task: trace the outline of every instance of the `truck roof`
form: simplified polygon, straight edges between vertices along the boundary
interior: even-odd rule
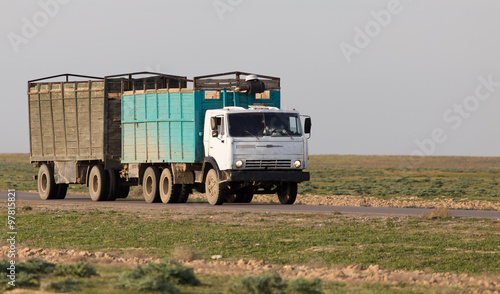
[[[252,105],[247,108],[231,106],[220,109],[207,110],[207,112],[214,113],[245,113],[254,112],[252,113],[259,112],[278,112],[297,113],[296,109],[290,110],[280,109],[276,107],[268,106],[256,105]]]

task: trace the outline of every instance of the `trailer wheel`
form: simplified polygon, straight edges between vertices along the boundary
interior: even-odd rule
[[[46,164],[42,164],[39,170],[38,177],[38,189],[41,199],[46,200],[53,199],[57,199],[58,193],[58,188],[55,182],[54,177],[54,173],[52,167]]]
[[[282,183],[280,188],[278,191],[278,197],[281,204],[292,204],[294,203],[296,199],[298,186],[297,182],[288,182],[286,183]]]
[[[119,192],[119,178],[118,171],[116,170],[109,170],[108,172],[109,182],[109,186],[107,198],[106,200],[109,201],[115,201]]]
[[[228,191],[226,183],[220,183],[217,173],[213,168],[207,174],[205,183],[206,187],[206,195],[208,202],[212,205],[221,205],[226,199]]]
[[[130,186],[119,186],[118,191],[117,199],[118,198],[127,198],[130,191]]]
[[[192,189],[193,189],[192,185],[187,184],[183,184],[180,191],[179,201],[177,202],[182,203],[186,203],[188,199],[190,194],[192,193]]]
[[[158,167],[148,167],[145,172],[143,178],[143,193],[145,201],[149,203],[155,203],[160,202],[159,184],[160,174]]]
[[[55,199],[64,199],[67,193],[68,185],[69,184],[56,184],[57,188],[57,198]]]
[[[178,203],[180,198],[181,190],[181,185],[177,184],[173,184],[173,180],[172,173],[169,168],[164,168],[161,174],[159,186],[161,202],[166,203]]]
[[[96,165],[92,167],[89,178],[89,192],[90,196],[93,201],[103,201],[107,200],[109,187],[108,182],[108,174],[101,165]]]

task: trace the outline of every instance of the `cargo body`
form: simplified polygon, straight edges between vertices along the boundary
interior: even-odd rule
[[[255,194],[277,194],[281,203],[292,204],[295,200],[298,183],[309,180],[309,173],[303,171],[307,166],[307,141],[310,130],[310,118],[303,120],[296,110],[280,110],[280,78],[236,72],[197,77],[190,81],[186,77],[142,72],[99,78],[66,74],[28,82],[31,163],[40,167],[37,186],[42,199],[64,199],[68,184],[87,184],[92,200],[101,201],[127,197],[131,185],[142,185],[146,202],[184,203],[194,190],[205,193],[210,204],[221,204],[225,202],[250,202]],[[67,77],[65,82],[48,82],[44,80],[61,77]],[[69,81],[69,77],[88,79],[84,81]],[[193,82],[193,88],[187,88],[187,82]]]
[[[82,161],[102,161],[107,165],[116,166],[120,165],[120,155],[121,151],[120,142],[120,95],[108,95],[106,91],[104,81],[87,81],[83,82],[59,83],[44,83],[32,84],[29,90],[30,138],[31,162],[37,162],[54,161],[59,162]]]
[[[161,89],[143,92],[124,92],[122,99],[122,139],[123,145],[122,163],[160,163],[164,162],[179,163],[202,163],[205,155],[202,136],[204,128],[206,110],[220,109],[226,106],[240,106],[246,108],[250,105],[261,103],[279,107],[280,97],[278,92],[273,91],[269,98],[264,98],[257,99],[253,96],[244,94],[188,89],[177,90],[179,89],[165,90]]]

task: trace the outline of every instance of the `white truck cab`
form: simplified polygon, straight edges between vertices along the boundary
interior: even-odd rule
[[[208,110],[205,116],[204,135],[203,139],[206,161],[211,162],[217,172],[219,187],[223,192],[219,200],[215,195],[212,200],[208,197],[210,203],[216,205],[218,201],[239,202],[250,202],[255,193],[268,194],[278,193],[280,202],[284,204],[293,204],[297,194],[297,183],[309,180],[309,173],[302,171],[307,168],[308,152],[307,142],[310,131],[310,118],[305,119],[304,127],[302,127],[300,114],[294,110],[283,110],[273,107],[252,105],[248,108],[238,107],[226,107],[222,109]],[[207,189],[211,188],[207,180]]]

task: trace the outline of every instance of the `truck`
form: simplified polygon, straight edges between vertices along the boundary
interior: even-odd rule
[[[255,194],[276,194],[281,204],[295,203],[299,183],[309,180],[310,176],[306,170],[308,162],[308,140],[311,134],[311,118],[296,111],[281,109],[280,78],[237,71],[188,78],[184,76],[150,72],[137,72],[100,77],[70,74],[64,74],[28,81],[29,128],[30,140],[30,162],[40,169],[36,177],[39,195],[43,199],[65,199],[69,183],[87,185],[91,199],[95,201],[111,201],[129,196],[130,187],[141,185],[145,202],[185,203],[194,191],[205,194],[211,206],[226,203],[250,203]]]

